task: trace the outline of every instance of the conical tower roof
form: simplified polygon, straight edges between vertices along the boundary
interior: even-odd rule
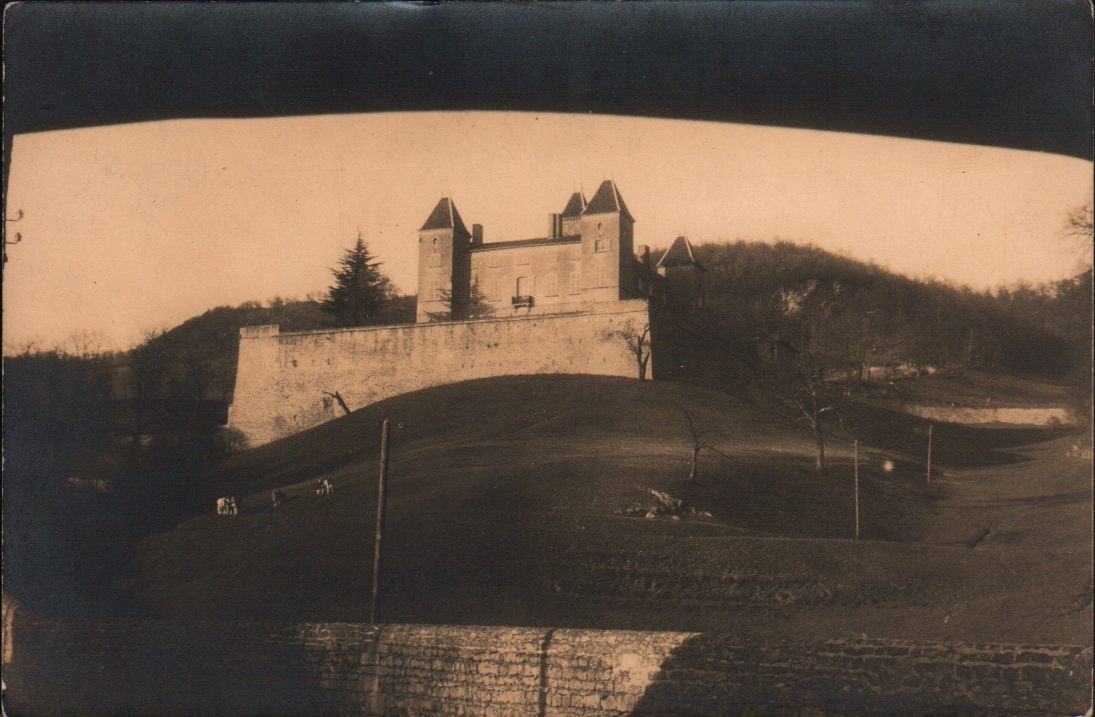
[[[562,218],[572,218],[580,216],[587,204],[586,199],[581,192],[574,192],[569,199],[561,215]]]
[[[691,243],[683,236],[678,236],[663,256],[658,263],[657,267],[696,266],[701,266],[695,258]]]
[[[442,197],[437,204],[419,231],[448,228],[465,235],[470,235],[460,215],[451,199],[447,197]]]
[[[634,217],[629,212],[613,180],[606,180],[601,183],[593,197],[583,211],[582,214],[590,214],[610,212],[619,212],[634,221]]]

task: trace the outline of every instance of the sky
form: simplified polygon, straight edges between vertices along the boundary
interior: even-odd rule
[[[9,248],[3,286],[5,351],[36,341],[40,347],[63,345],[74,331],[102,333],[111,348],[129,348],[149,329],[172,326],[213,307],[321,292],[330,284],[330,270],[360,232],[402,292],[416,292],[417,230],[440,197],[451,195],[466,224],[483,223],[487,242],[544,236],[550,212],[560,212],[570,192],[581,188],[589,197],[603,179],[613,178],[636,220],[636,243],[665,248],[680,233],[697,243],[738,240],[807,242],[913,276],[945,279],[982,289],[1022,280],[1034,282],[1063,278],[1078,271],[1076,250],[1061,235],[1069,210],[1090,201],[1093,163],[1054,154],[874,136],[708,122],[587,115],[480,112],[439,112],[341,115],[263,119],[176,120],[19,135],[14,138],[7,202],[9,218],[22,209],[25,218],[7,227],[25,238]]]

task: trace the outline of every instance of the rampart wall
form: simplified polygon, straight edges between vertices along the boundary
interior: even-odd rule
[[[1091,649],[1087,647],[921,642],[877,639],[782,642],[748,641],[728,636],[695,633],[405,625],[325,624],[270,625],[238,623],[100,622],[66,623],[43,620],[18,611],[9,626],[11,649],[5,651],[6,704],[10,714],[241,715],[490,715],[494,717],[546,715],[760,715],[807,716],[890,714],[978,715],[1076,715],[1088,708]]]
[[[623,340],[608,334],[630,323],[640,328],[648,322],[648,306],[642,299],[592,305],[582,313],[351,329],[280,333],[277,326],[244,327],[241,331],[237,376],[228,425],[241,431],[255,447],[339,417],[343,411],[330,395],[337,392],[353,410],[399,394],[458,381],[504,375],[563,373],[637,377],[636,362]]]

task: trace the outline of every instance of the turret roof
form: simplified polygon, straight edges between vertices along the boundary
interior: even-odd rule
[[[683,236],[678,236],[657,264],[658,267],[666,267],[687,266],[692,265],[702,267],[696,259],[691,245],[687,238]]]
[[[587,205],[586,197],[580,192],[575,192],[570,197],[561,215],[562,218],[579,217]]]
[[[613,180],[606,180],[601,183],[593,197],[581,214],[590,214],[610,212],[619,212],[634,221],[634,217],[629,212]]]
[[[419,231],[450,228],[465,235],[470,235],[460,215],[451,199],[447,197],[442,197],[437,204]]]

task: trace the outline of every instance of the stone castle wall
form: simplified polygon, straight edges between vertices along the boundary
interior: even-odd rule
[[[338,392],[353,410],[399,394],[458,381],[504,375],[561,373],[637,377],[636,363],[623,340],[608,334],[628,324],[641,327],[649,321],[648,304],[641,299],[588,305],[583,313],[351,329],[281,333],[276,326],[245,327],[241,332],[235,390],[228,425],[241,431],[254,447],[340,417],[342,410],[327,394]]]
[[[788,717],[885,714],[1038,715],[1083,715],[1090,697],[1091,647],[923,642],[877,639],[771,642],[700,633],[416,625],[191,623],[145,621],[64,623],[40,619],[19,611],[7,629],[12,649],[5,654],[6,705],[12,714],[241,715],[490,715],[494,717],[548,715],[781,715]]]

